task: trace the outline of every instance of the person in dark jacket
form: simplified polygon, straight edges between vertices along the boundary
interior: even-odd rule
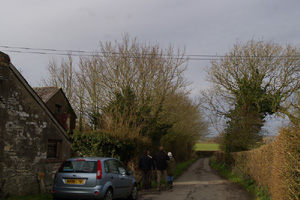
[[[169,160],[170,159],[168,155],[164,152],[164,149],[161,145],[159,148],[159,151],[153,158],[155,162],[157,173],[157,185],[158,189],[161,189],[160,185],[161,183],[161,178],[163,178],[165,185],[166,188],[167,184],[167,160]]]
[[[142,173],[143,187],[146,191],[147,190],[150,188],[151,183],[150,180],[151,182],[150,176],[151,178],[151,171],[155,169],[154,163],[153,160],[150,155],[150,151],[148,150],[146,150],[144,154],[139,160],[139,167]]]

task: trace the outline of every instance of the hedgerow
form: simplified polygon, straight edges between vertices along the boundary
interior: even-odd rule
[[[71,136],[72,148],[74,156],[82,156],[111,157],[115,157],[121,160],[126,163],[138,155],[149,145],[149,140],[144,137],[121,137],[117,135],[114,135],[104,131],[91,131],[87,132],[76,132]]]
[[[257,185],[263,188],[268,188],[270,194],[273,200],[291,200],[300,199],[300,129],[296,127],[288,128],[281,129],[279,135],[274,142],[263,146],[260,148],[249,151],[239,152],[231,154],[233,161],[233,163],[231,167],[234,174],[245,179],[253,179]],[[220,161],[224,161],[220,152],[216,157]]]

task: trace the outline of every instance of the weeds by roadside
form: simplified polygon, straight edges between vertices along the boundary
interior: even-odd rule
[[[178,177],[184,172],[194,163],[199,159],[197,158],[191,160],[178,163],[177,163],[174,176],[175,180]]]
[[[240,177],[235,176],[228,167],[224,164],[217,163],[215,158],[213,156],[210,160],[211,165],[214,170],[218,172],[218,174],[226,178],[227,179],[232,181],[240,185],[255,196],[256,199],[261,200],[271,200],[271,199],[268,193],[268,190],[264,188],[262,188],[256,185],[255,184],[253,180],[246,180]]]

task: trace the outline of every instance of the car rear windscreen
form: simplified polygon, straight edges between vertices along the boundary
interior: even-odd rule
[[[97,171],[97,161],[65,161],[65,162],[61,168],[60,168],[59,172],[60,172],[69,173],[67,172],[74,173],[96,173]]]

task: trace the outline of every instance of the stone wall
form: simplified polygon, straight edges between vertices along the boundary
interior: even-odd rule
[[[24,84],[20,80],[20,76],[13,71],[9,65],[0,61],[0,68],[3,78],[0,82],[0,147],[1,151],[0,156],[0,196],[14,195],[35,194],[40,192],[39,176],[42,175],[42,181],[49,193],[52,183],[54,174],[63,159],[70,157],[70,144],[68,139],[50,116],[41,105]],[[48,139],[61,140],[61,151],[59,159],[53,160],[47,159]]]

